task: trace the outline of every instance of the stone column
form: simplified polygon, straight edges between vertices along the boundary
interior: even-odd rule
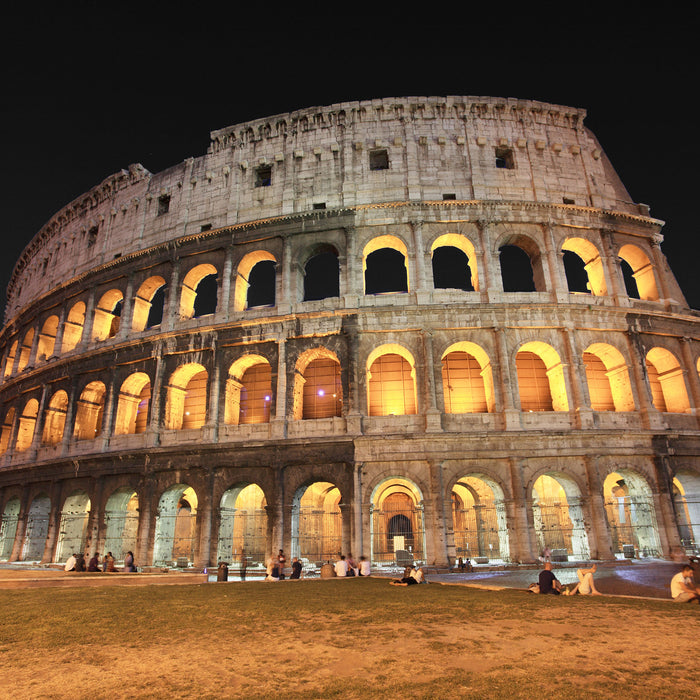
[[[115,408],[115,404],[118,399],[118,391],[115,391],[114,382],[114,376],[111,376],[105,392],[104,403],[104,414],[101,428],[102,432],[100,436],[103,452],[108,450],[111,437],[114,433]]]
[[[133,323],[134,301],[134,294],[133,287],[134,283],[133,274],[130,274],[127,280],[127,284],[121,312],[119,329],[116,335],[116,340],[122,341],[130,336]]]
[[[210,442],[218,442],[219,427],[220,421],[220,405],[221,389],[219,360],[217,356],[217,340],[215,336],[212,340],[212,363],[211,374],[209,382],[209,399],[208,414],[209,418],[206,422],[208,436]]]
[[[48,390],[50,388],[45,383],[42,388],[42,392],[38,408],[34,432],[30,449],[29,458],[30,460],[34,460],[42,441],[43,432],[45,417],[45,407]]]
[[[506,430],[520,430],[520,405],[519,396],[516,404],[515,396],[518,389],[517,384],[517,374],[514,367],[511,367],[510,358],[506,338],[507,328],[494,328],[495,341],[494,345],[497,355],[497,366],[493,374],[494,390],[496,395],[500,394],[502,398],[501,408],[503,415],[503,425]]]
[[[489,292],[503,292],[503,286],[501,276],[491,249],[491,233],[492,225],[486,221],[476,221],[479,234],[479,243],[481,250],[481,259],[477,263],[479,271],[479,284],[482,302],[489,303]]]
[[[572,335],[573,331],[567,328],[562,328],[561,332],[564,337],[564,345],[566,356],[566,363],[568,367],[568,380],[571,390],[571,404],[569,409],[575,418],[574,426],[580,428],[589,428],[593,426],[593,418],[586,377],[585,367],[582,358],[578,351]]]
[[[691,339],[687,337],[681,337],[680,342],[683,364],[687,371],[684,373],[690,392],[691,406],[694,412],[697,416],[700,405],[700,382],[691,346]]]
[[[61,349],[65,329],[66,313],[65,307],[62,307],[60,311],[53,351],[51,354],[51,358],[57,358],[61,353]],[[47,356],[46,360],[50,359]]]
[[[364,534],[362,524],[362,471],[363,463],[355,463],[353,470],[353,495],[352,504],[353,508],[354,528],[352,543],[352,550],[358,557],[364,554]]]
[[[660,247],[661,240],[654,238],[651,243],[651,249],[653,261],[652,266],[652,274],[655,270],[655,278],[658,288],[659,298],[664,301],[669,299],[671,295],[669,293],[668,286],[664,275],[665,267],[663,256]]]
[[[286,425],[287,383],[286,352],[286,339],[282,336],[278,341],[278,355],[277,378],[277,384],[275,406],[275,416],[272,420],[271,431],[275,438],[282,438],[286,437]]]
[[[615,233],[610,229],[602,229],[600,232],[601,236],[601,240],[605,253],[601,256],[605,273],[606,280],[608,283],[608,294],[619,299],[623,298],[627,300],[627,294],[622,273],[619,265],[615,239]]]
[[[152,500],[153,496],[150,489],[140,488],[138,495],[138,501],[139,519],[137,539],[137,550],[135,553],[137,567],[146,566],[153,563],[154,533],[155,516],[152,513]]]
[[[409,280],[409,291],[413,291],[417,293],[417,299],[418,303],[428,303],[433,286],[432,279],[429,283],[426,267],[424,244],[422,234],[423,221],[411,221],[410,225],[412,229],[415,260],[415,280]]]
[[[81,339],[76,346],[76,349],[80,350],[89,346],[92,341],[92,332],[94,323],[95,311],[95,306],[96,302],[95,297],[95,292],[94,289],[87,299],[86,308]]]
[[[652,495],[655,510],[657,517],[657,525],[663,556],[679,562],[687,559],[681,540],[672,499],[672,471],[669,467],[667,455],[662,454],[654,454],[655,478],[656,483]]]
[[[163,331],[167,331],[171,330],[176,326],[180,316],[179,306],[180,288],[180,260],[174,260],[169,283],[166,287],[167,295],[167,299],[165,300],[161,327]]]
[[[352,539],[351,535],[352,531],[352,522],[353,518],[352,505],[348,503],[340,503],[339,508],[341,512],[341,519],[342,523],[341,528],[341,551],[346,554],[353,551],[352,548]]]
[[[49,517],[47,536],[43,555],[40,563],[52,563],[55,558],[58,535],[60,528],[62,509],[62,504],[61,499],[62,491],[60,482],[54,482],[51,486],[50,492],[51,507]]]
[[[436,386],[433,347],[433,340],[431,331],[425,331],[422,333],[423,347],[425,358],[423,386],[425,399],[424,403],[426,419],[426,432],[442,432],[441,417],[441,413],[437,407],[436,396]]]
[[[364,274],[361,251],[357,250],[357,230],[354,226],[345,228],[346,236],[347,257],[346,282],[346,288],[344,294],[346,308],[356,308],[358,305],[358,298],[364,295],[364,282],[361,276]]]
[[[290,314],[293,301],[291,293],[291,278],[292,274],[291,247],[291,242],[290,237],[285,237],[284,242],[282,258],[282,269],[281,278],[279,286],[280,292],[280,298],[277,300],[276,305],[278,314]]]
[[[562,292],[568,295],[568,284],[566,279],[563,261],[563,251],[557,249],[554,233],[554,227],[550,224],[546,224],[544,234],[545,248],[550,270],[550,282],[553,293]]]
[[[194,567],[197,569],[203,569],[211,565],[211,540],[212,518],[211,493],[211,487],[206,492],[204,498],[199,501],[197,512],[196,526],[198,536],[196,550],[194,554]]]
[[[100,535],[104,530],[104,513],[102,501],[102,481],[97,479],[92,479],[93,483],[92,494],[90,500],[90,511],[89,515],[86,539],[86,548],[91,558],[98,549]]]
[[[534,538],[534,520],[531,505],[531,499],[527,497],[522,476],[522,466],[513,458],[508,459],[511,484],[512,500],[506,500],[506,506],[508,514],[510,539],[510,556],[514,561],[522,563],[534,563],[537,559],[537,547]]]
[[[588,514],[590,526],[587,530],[589,537],[589,543],[592,559],[609,560],[615,559],[605,507],[603,487],[597,467],[597,458],[583,457],[588,491]]]
[[[160,442],[160,428],[163,423],[162,410],[163,378],[165,367],[165,363],[162,357],[162,349],[159,343],[154,347],[155,353],[156,365],[152,385],[150,405],[150,414],[147,432],[147,443],[151,446],[157,446]]]
[[[430,478],[430,496],[431,514],[429,530],[432,534],[431,550],[432,561],[428,559],[428,563],[439,567],[450,566],[450,558],[448,552],[448,531],[452,531],[452,527],[448,525],[450,519],[447,512],[442,469],[442,465],[435,461],[430,461],[428,467]]]
[[[233,259],[233,246],[227,246],[222,275],[221,285],[219,287],[219,296],[217,302],[217,313],[223,321],[228,321],[230,317],[231,301],[231,283]]]
[[[29,498],[29,487],[25,485],[22,491],[22,495],[20,501],[20,506],[12,551],[9,560],[10,562],[18,561],[22,553],[25,538],[28,515],[30,505]]]
[[[272,555],[276,556],[279,549],[283,548],[283,527],[284,523],[282,503],[278,501],[277,503],[264,506],[267,513],[267,542],[266,563]]]
[[[655,407],[653,407],[643,372],[640,365],[645,363],[645,357],[643,352],[638,352],[640,342],[638,336],[634,331],[630,330],[625,333],[630,361],[631,366],[632,380],[631,388],[641,417],[642,425],[645,429],[649,429],[651,422],[650,416]]]

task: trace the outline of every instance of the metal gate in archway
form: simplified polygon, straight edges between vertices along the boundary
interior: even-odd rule
[[[299,506],[297,512],[297,520],[295,529],[296,535],[292,548],[293,552],[298,552],[295,556],[317,563],[335,561],[341,552],[342,546],[342,515],[340,511],[326,511],[310,506]]]
[[[629,546],[634,547],[634,554],[641,557],[660,556],[661,550],[656,524],[654,508],[650,498],[638,495],[631,497],[613,497],[605,502],[605,508],[611,535],[613,550],[616,554],[630,553]]]
[[[422,506],[400,509],[382,510],[373,506],[371,512],[372,534],[372,561],[378,564],[388,565],[397,564],[401,565],[411,559],[417,562],[424,560],[424,516]]]
[[[475,504],[471,506],[454,512],[455,525],[454,536],[457,557],[467,558],[474,557],[487,557],[497,559],[501,557],[500,550],[498,512],[495,504],[487,505]]]
[[[700,553],[700,498],[696,497],[689,498],[685,496],[674,494],[674,507],[677,526],[682,546],[687,554],[696,554]]]

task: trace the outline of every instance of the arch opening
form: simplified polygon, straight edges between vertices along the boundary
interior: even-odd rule
[[[629,470],[620,470],[609,474],[603,484],[605,507],[614,553],[620,558],[661,556],[661,549],[655,512],[651,490],[645,478]]]
[[[264,493],[258,484],[240,484],[229,489],[223,494],[220,504],[220,523],[217,553],[217,560],[243,567],[265,568],[267,547],[267,503]]]
[[[566,561],[570,557],[575,560],[589,559],[590,553],[581,502],[581,493],[579,487],[571,478],[561,474],[550,473],[540,476],[535,482],[532,489],[532,503],[535,531],[539,550],[542,554],[547,547],[555,560]]]
[[[155,276],[149,278],[142,283],[137,292],[133,304],[133,311],[132,330],[139,332],[160,325],[162,321],[165,299],[165,280],[159,276]]]
[[[682,413],[689,413],[691,409],[684,378],[684,372],[675,356],[669,351],[663,348],[655,347],[648,352],[646,358],[646,366],[653,405],[659,412]]]
[[[47,445],[54,445],[60,443],[63,439],[68,406],[68,397],[66,391],[62,390],[58,390],[52,396],[44,415],[44,426],[42,438],[42,444]]]
[[[594,343],[583,352],[583,360],[589,392],[591,407],[594,411],[633,411],[635,407],[629,376],[628,367],[622,354],[617,349],[610,345],[602,343]]]
[[[15,497],[9,499],[5,505],[2,515],[2,519],[0,523],[0,560],[4,561],[8,561],[12,555],[15,537],[18,523],[20,508],[20,503],[19,498]]]
[[[423,498],[417,486],[408,480],[396,477],[388,479],[378,486],[372,497],[371,508],[371,535],[372,551],[371,556],[373,564],[380,567],[404,566],[411,563],[425,563],[425,536]]]
[[[86,307],[84,302],[80,301],[72,306],[64,323],[62,344],[61,349],[61,355],[69,352],[76,348],[82,337],[85,319]]]
[[[107,501],[105,508],[105,539],[103,548],[105,553],[111,552],[116,562],[123,562],[128,551],[134,552],[137,548],[137,541],[139,518],[139,501],[137,493],[131,488],[125,487],[114,492]]]
[[[504,292],[532,292],[539,291],[536,286],[531,258],[525,250],[517,245],[508,244],[503,246],[499,250],[499,259],[503,288]]]
[[[114,289],[105,293],[98,302],[95,309],[92,332],[92,339],[95,341],[102,341],[115,336],[119,330],[121,318],[121,313],[123,301],[123,295],[120,290]]]
[[[38,401],[35,399],[29,399],[26,403],[21,415],[19,419],[19,423],[15,447],[16,451],[21,452],[30,449],[33,441],[38,413]]]
[[[322,250],[309,259],[304,267],[304,286],[303,301],[311,301],[340,296],[339,285],[339,261],[337,251],[329,245],[326,250]]]
[[[160,498],[156,518],[154,548],[154,565],[161,566],[185,567],[194,560],[196,537],[196,519],[198,503],[197,496],[193,488],[183,484],[178,484],[167,489]]]
[[[238,359],[230,368],[226,388],[225,417],[225,423],[234,425],[266,423],[270,422],[270,414],[272,401],[271,368],[267,359],[261,356],[251,354]]]
[[[488,357],[481,347],[468,341],[451,345],[442,356],[442,376],[445,413],[468,413],[491,412],[495,411],[495,401],[492,368]]]
[[[417,399],[414,361],[412,356],[404,347],[394,344],[379,347],[371,353],[367,361],[367,381],[369,416],[412,415],[417,413]]]
[[[77,403],[74,431],[74,435],[77,440],[85,440],[94,439],[101,434],[103,418],[106,388],[102,382],[96,381],[88,384],[83,390]]]
[[[85,553],[88,531],[88,524],[91,502],[86,492],[79,491],[66,498],[61,512],[58,539],[54,562],[64,562],[72,553]]]
[[[119,393],[114,431],[116,435],[127,434],[139,434],[144,433],[147,427],[149,407],[151,396],[151,385],[149,375],[139,372],[131,375],[123,382]]]
[[[335,560],[342,551],[342,537],[343,531],[342,516],[340,508],[341,494],[337,486],[329,482],[315,482],[298,489],[294,496],[292,511],[292,556],[298,557],[304,566],[318,566]]]
[[[20,560],[25,561],[40,561],[43,556],[48,533],[51,503],[49,496],[45,494],[40,494],[33,499],[28,511],[25,533]]]
[[[525,343],[516,354],[516,369],[521,407],[522,411],[532,412],[547,411],[568,411],[569,407],[564,377],[563,367],[559,355],[551,346],[539,341]]]
[[[505,501],[502,490],[496,482],[481,475],[469,475],[458,480],[451,492],[452,511],[455,545],[455,557],[469,559],[476,557],[509,561],[509,545]]]
[[[47,318],[44,323],[40,332],[37,347],[37,362],[45,361],[54,354],[59,321],[58,316],[52,315]]]
[[[621,261],[621,266],[628,294],[632,298],[638,298],[642,300],[655,301],[660,300],[653,267],[648,256],[638,246],[627,244],[621,247],[618,254]],[[625,264],[630,267],[627,270]]]
[[[325,348],[320,347],[308,350],[302,354],[296,362],[293,407],[293,415],[296,420],[303,419],[315,419],[342,416],[342,389],[340,364],[336,355]]]
[[[700,476],[692,472],[686,471],[679,471],[673,479],[673,501],[676,520],[682,545],[687,555],[697,555],[700,551]]]
[[[172,373],[167,388],[165,423],[166,428],[176,430],[201,428],[206,421],[207,403],[207,391],[208,373],[202,366],[196,363],[188,363],[179,367]]]

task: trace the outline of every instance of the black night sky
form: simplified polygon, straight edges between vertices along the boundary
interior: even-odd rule
[[[416,10],[414,21],[399,20],[401,14],[354,16],[302,18],[259,9],[246,16],[235,5],[197,9],[177,20],[174,6],[96,11],[92,3],[73,3],[5,23],[2,51],[2,160],[1,177],[3,251],[0,278],[3,297],[14,264],[26,244],[57,210],[113,173],[138,161],[153,173],[207,151],[210,130],[299,108],[351,100],[418,95],[483,95],[524,98],[586,108],[586,124],[598,137],[634,201],[650,204],[652,216],[666,221],[663,249],[691,306],[700,309],[700,280],[695,259],[698,230],[694,208],[698,152],[696,94],[698,64],[696,38],[697,11],[646,17],[640,7],[625,5],[632,16],[611,8],[598,16],[591,5],[578,6],[565,18],[558,4],[541,3],[526,17],[500,12]]]

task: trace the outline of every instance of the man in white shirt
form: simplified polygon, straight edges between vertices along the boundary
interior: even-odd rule
[[[335,564],[335,570],[336,576],[341,577],[347,577],[348,566],[344,555],[341,555],[339,560]]]
[[[700,589],[694,585],[693,574],[693,570],[691,566],[685,565],[681,571],[674,575],[671,581],[671,596],[675,602],[700,602]]]

